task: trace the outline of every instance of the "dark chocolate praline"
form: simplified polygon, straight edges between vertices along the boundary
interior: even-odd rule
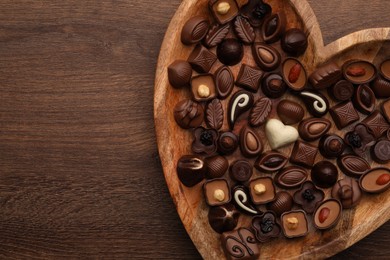
[[[244,52],[242,43],[241,43],[236,39],[231,38],[223,40],[218,46],[217,49],[217,56],[219,60],[219,61],[228,66],[232,66],[237,64],[242,60]]]
[[[230,203],[228,203],[220,206],[210,207],[208,215],[209,224],[216,232],[221,234],[221,233],[233,230],[237,225],[240,214],[236,209],[234,205]]]
[[[328,161],[320,161],[314,165],[311,171],[311,177],[316,186],[323,188],[329,188],[333,186],[337,181],[338,177],[338,171],[336,166],[332,163]]]
[[[319,142],[319,150],[322,155],[327,158],[336,158],[340,156],[344,152],[345,148],[345,144],[343,140],[340,136],[333,134],[329,134],[322,136]]]

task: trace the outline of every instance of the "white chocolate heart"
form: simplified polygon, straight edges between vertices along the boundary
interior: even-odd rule
[[[275,119],[271,119],[267,121],[265,128],[266,135],[270,145],[272,149],[276,149],[284,146],[294,142],[298,139],[299,135],[298,131],[294,127],[285,125],[279,120]]]

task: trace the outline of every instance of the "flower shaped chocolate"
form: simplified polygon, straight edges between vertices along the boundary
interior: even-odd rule
[[[267,211],[262,215],[253,217],[252,222],[252,228],[254,229],[256,237],[259,242],[266,242],[270,240],[272,238],[278,237],[280,233],[281,229],[280,225],[276,222],[276,216],[273,212]]]
[[[246,5],[242,7],[241,12],[242,16],[243,16],[248,19],[251,25],[255,27],[260,27],[265,17],[266,16],[272,12],[271,6],[265,3],[261,0],[249,0],[249,1]]]
[[[304,211],[309,214],[313,213],[316,207],[316,205],[324,199],[324,192],[321,190],[316,188],[312,181],[307,181],[302,184],[301,189],[294,193],[294,194],[293,198],[295,203],[301,206]]]
[[[362,124],[357,124],[354,129],[353,131],[349,132],[345,135],[345,143],[350,146],[355,153],[360,157],[364,156],[364,155],[368,148],[375,144],[376,140],[375,136],[371,133],[366,125]]]
[[[194,134],[194,140],[192,144],[192,149],[194,153],[209,155],[211,155],[216,152],[217,148],[217,145],[218,133],[216,130],[212,129],[206,129],[202,127],[199,127],[195,129]]]

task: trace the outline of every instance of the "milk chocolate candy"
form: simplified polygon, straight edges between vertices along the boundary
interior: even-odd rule
[[[295,211],[291,211],[283,213],[281,217],[282,227],[283,232],[286,237],[289,238],[301,237],[306,235],[309,231],[308,222],[307,217],[305,212],[301,210],[297,210]]]
[[[262,69],[266,71],[270,71],[275,69],[279,66],[281,61],[281,57],[279,53],[276,49],[269,45],[262,43],[256,43],[252,45],[252,53],[255,60],[258,66]]]
[[[378,76],[370,85],[375,94],[376,97],[379,98],[390,98],[390,80],[387,80],[382,77],[383,76]]]
[[[181,88],[189,86],[190,84],[192,73],[192,69],[190,64],[186,61],[180,60],[175,60],[168,68],[168,79],[172,87],[177,88]]]
[[[267,209],[271,210],[273,212],[278,216],[279,216],[285,212],[289,211],[292,209],[293,205],[293,199],[291,195],[288,192],[284,191],[280,191],[276,193],[275,200],[267,204]]]
[[[210,100],[216,97],[216,90],[214,80],[214,78],[212,74],[202,74],[204,75],[199,75],[192,78],[191,83],[191,89],[192,95],[194,100],[198,102],[202,102]]]
[[[268,177],[262,177],[252,180],[249,185],[250,193],[250,194],[252,201],[255,205],[258,205],[265,204],[274,200],[275,198],[276,193],[272,178]]]
[[[346,61],[342,67],[343,73],[344,78],[354,84],[363,84],[368,83],[374,79],[377,73],[376,68],[373,64],[367,61],[355,59],[356,60],[352,60]]]
[[[293,101],[285,99],[285,100],[280,101],[277,107],[277,113],[279,117],[284,124],[289,125],[295,124],[299,122],[303,119],[304,115],[304,111],[303,107],[299,104]]]
[[[329,134],[322,136],[319,142],[319,150],[322,155],[326,158],[336,158],[343,154],[344,151],[346,147],[344,142],[342,138],[340,136],[333,134]]]
[[[371,158],[376,162],[381,164],[385,164],[389,162],[390,162],[390,141],[388,140],[379,140],[371,149]]]
[[[237,77],[236,83],[237,85],[246,89],[252,92],[257,92],[260,86],[260,85],[264,72],[254,67],[244,64],[242,64],[239,73]]]
[[[244,52],[242,43],[237,40],[238,39],[229,38],[225,39],[218,45],[217,50],[217,56],[220,62],[228,66],[233,66],[237,64],[242,60]]]
[[[335,226],[339,221],[341,217],[342,213],[342,206],[340,202],[338,200],[334,199],[328,199],[320,204],[315,211],[313,215],[313,220],[314,226],[318,229],[329,229]]]
[[[251,108],[254,102],[254,98],[252,94],[250,92],[244,91],[238,91],[231,97],[228,106],[228,122],[230,129],[233,129],[236,121],[238,117]]]
[[[295,91],[301,91],[305,89],[306,88],[307,80],[307,75],[306,70],[303,65],[300,61],[294,58],[288,58],[283,62],[282,67],[282,75],[284,80],[288,87]]]
[[[216,55],[200,44],[198,44],[191,53],[188,59],[188,61],[191,65],[193,69],[199,73],[208,73],[213,65],[217,59]]]
[[[196,16],[191,18],[184,24],[184,25],[181,32],[181,40],[183,44],[188,45],[189,45],[200,42],[205,36],[206,35],[209,28],[209,21],[206,17],[200,16]]]
[[[239,40],[245,44],[251,44],[254,42],[255,38],[255,33],[253,28],[250,24],[247,19],[241,16],[238,16],[235,21],[234,24],[234,30]]]
[[[366,173],[362,176],[361,177],[359,181],[359,184],[362,190],[368,193],[380,193],[386,191],[390,186],[390,171],[388,167],[379,167],[371,170]]]
[[[268,16],[265,18],[261,29],[261,34],[264,41],[269,44],[278,41],[281,37],[285,31],[286,23],[286,18],[285,13],[281,11]]]
[[[256,132],[250,128],[246,126],[245,126],[241,129],[240,134],[240,149],[243,156],[248,157],[255,157],[261,154],[263,150],[263,145],[261,141],[261,140]]]
[[[383,77],[385,79],[390,81],[390,59],[387,59],[385,60],[380,64],[379,69],[380,73]]]
[[[210,11],[217,22],[221,24],[225,24],[232,20],[237,16],[239,12],[239,8],[237,2],[234,0],[210,0],[209,3],[209,7]]]
[[[291,154],[290,158],[290,162],[296,164],[309,168],[311,168],[313,165],[318,152],[318,148],[308,143],[303,142],[298,140],[299,141],[296,141]]]
[[[390,121],[390,99],[385,100],[382,104],[381,107],[381,108],[383,115],[389,123]]]
[[[209,157],[204,160],[205,162],[206,167],[207,171],[206,173],[206,177],[210,179],[222,177],[228,169],[229,167],[229,163],[227,159],[225,157],[217,155],[218,156],[215,156]]]
[[[225,255],[228,260],[254,260],[258,259],[259,255],[260,255],[259,250],[254,234],[249,229],[243,228],[239,228],[239,229],[223,233],[221,236],[221,242]]]
[[[382,115],[378,110],[376,110],[370,115],[365,119],[362,122],[376,138],[380,137],[387,131],[390,126]]]
[[[315,91],[310,91],[306,90],[299,93],[299,96],[303,101],[309,113],[316,117],[321,117],[325,115],[328,112],[329,108],[329,103],[326,97],[320,93]]]
[[[296,28],[292,28],[292,29],[287,30],[281,40],[281,46],[284,51],[289,54],[294,56],[298,56],[302,54],[306,51],[308,44],[307,37],[305,33],[300,29]]]
[[[237,225],[240,214],[236,209],[234,205],[230,203],[219,206],[211,207],[210,207],[208,215],[209,224],[216,232],[221,234],[221,233],[233,230]]]
[[[352,103],[353,102],[346,102],[338,104],[330,109],[330,113],[338,129],[341,129],[359,120],[360,118]]]
[[[286,85],[283,79],[280,75],[273,73],[266,75],[263,79],[261,87],[262,91],[267,97],[272,98],[278,98],[282,96],[283,96],[287,89]]]
[[[202,181],[204,178],[206,171],[205,163],[204,162],[200,157],[192,155],[185,155],[180,158],[177,164],[177,172],[179,180],[185,185],[185,186],[190,187],[194,186]]]
[[[365,84],[361,84],[356,90],[355,94],[353,98],[353,103],[356,109],[360,112],[365,114],[369,114],[373,112],[375,108],[376,100],[375,95],[371,88],[367,85]]]
[[[274,238],[278,237],[281,231],[281,228],[277,222],[277,219],[275,213],[268,211],[269,212],[265,212],[262,216],[257,216],[253,217],[252,222],[252,228],[255,232],[256,237],[258,241],[263,243],[268,241],[272,238]]]
[[[355,89],[354,88],[353,84],[346,80],[339,80],[335,85],[330,88],[329,89],[329,93],[335,100],[340,101],[345,101],[349,100],[353,97]]]
[[[181,128],[186,129],[193,128],[197,127],[201,125],[203,121],[204,113],[203,107],[198,103],[191,100],[183,100],[176,104],[176,105],[174,109],[174,117],[176,122]]]
[[[313,88],[318,89],[318,90],[327,88],[331,86],[337,82],[342,79],[342,74],[341,70],[337,64],[333,62],[331,62],[324,65],[316,70],[310,75],[309,80],[313,87]]]
[[[214,79],[216,91],[217,94],[220,99],[226,99],[231,93],[234,87],[234,77],[232,72],[228,66],[222,66],[216,71],[214,75]]]
[[[331,193],[333,198],[334,198],[341,202],[342,206],[344,209],[348,209],[353,207],[357,205],[360,201],[361,197],[361,191],[357,180],[348,177],[344,177],[346,178],[339,180],[335,186],[333,188]]]
[[[289,166],[285,168],[284,168],[277,173],[274,178],[275,184],[279,186],[280,187],[288,189],[291,188],[296,188],[300,186],[306,180],[308,176],[307,172],[303,167],[297,166]]]
[[[298,129],[300,136],[303,140],[310,142],[318,139],[322,136],[328,132],[331,126],[331,122],[327,119],[323,118],[308,118],[300,122]]]
[[[211,48],[216,46],[222,42],[228,34],[229,32],[230,25],[228,24],[223,25],[215,24],[211,26],[203,41],[203,43],[207,48]]]
[[[249,0],[248,3],[241,8],[241,15],[248,19],[251,25],[255,27],[259,27],[261,26],[263,22],[265,17],[272,12],[272,8],[269,4],[265,3],[261,0]]]
[[[352,177],[359,177],[371,169],[371,167],[369,163],[364,159],[358,156],[357,156],[349,154],[348,155],[344,155],[340,157],[337,159],[337,163],[341,171],[345,174]]]
[[[227,181],[223,179],[213,179],[208,181],[203,184],[203,189],[206,202],[209,206],[218,206],[223,205],[229,202],[230,202],[231,198],[230,188]]]

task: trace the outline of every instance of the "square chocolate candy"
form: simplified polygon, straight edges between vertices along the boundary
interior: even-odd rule
[[[335,106],[330,109],[330,113],[338,129],[341,129],[359,120],[359,116],[357,112],[352,103],[351,101],[347,102],[341,103]]]
[[[315,161],[316,156],[318,152],[318,148],[317,147],[305,142],[301,141],[296,141],[292,153],[291,152],[290,162],[296,164],[301,165],[305,167],[311,168],[313,165]]]
[[[224,179],[213,179],[204,183],[203,188],[204,194],[206,201],[206,203],[210,206],[217,206],[225,204],[229,202],[230,202],[231,198],[230,188],[227,181]]]
[[[244,228],[240,228],[240,229],[228,232],[226,232],[221,235],[221,239],[222,247],[225,253],[227,259],[232,260],[238,259],[242,260],[253,259],[258,259],[259,255],[259,248],[256,241],[254,234],[248,229]]]

